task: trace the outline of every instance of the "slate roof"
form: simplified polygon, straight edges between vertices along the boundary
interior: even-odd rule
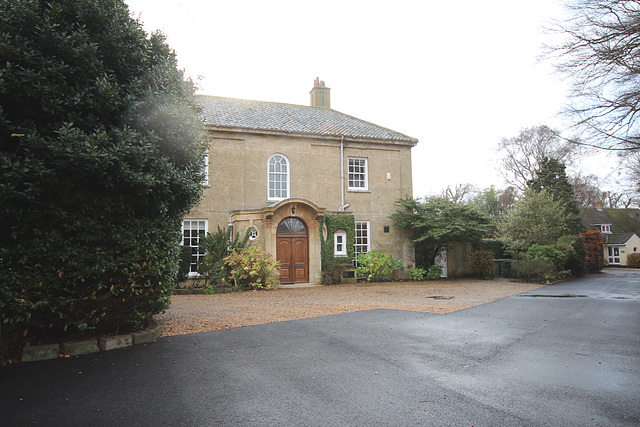
[[[356,118],[331,109],[280,103],[246,100],[213,96],[198,95],[197,99],[203,108],[203,113],[206,125],[227,128],[235,128],[306,134],[341,137],[359,139],[369,139],[407,143],[411,145],[417,144],[418,140],[403,134]]]
[[[617,233],[609,234],[603,234],[604,245],[623,245],[627,243],[635,233]]]
[[[640,236],[640,209],[622,209],[604,208],[600,209],[592,208],[584,210],[584,222],[589,225],[600,224],[611,224],[611,233],[634,233]]]

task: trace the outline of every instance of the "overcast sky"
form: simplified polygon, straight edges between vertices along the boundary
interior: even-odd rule
[[[551,64],[538,61],[545,38],[542,27],[546,22],[562,17],[564,12],[559,0],[518,1],[510,0],[407,1],[345,0],[306,1],[126,0],[134,17],[139,18],[148,32],[160,30],[166,34],[168,44],[176,51],[180,67],[193,79],[200,77],[200,94],[307,105],[314,79],[319,76],[331,90],[331,108],[417,138],[421,141],[413,151],[413,184],[415,197],[438,193],[450,184],[471,183],[480,187],[505,186],[496,169],[496,147],[501,138],[516,136],[520,128],[544,124],[563,130],[567,125],[556,117],[565,100],[566,86],[553,72]],[[607,173],[592,160],[584,163],[589,172]]]

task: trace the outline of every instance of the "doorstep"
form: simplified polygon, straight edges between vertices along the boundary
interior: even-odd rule
[[[280,284],[279,288],[286,288],[284,289],[293,288],[302,288],[315,287],[324,286],[319,284],[313,283],[292,283],[290,284]]]

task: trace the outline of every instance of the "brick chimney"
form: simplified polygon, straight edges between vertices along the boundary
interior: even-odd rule
[[[314,80],[314,86],[310,93],[310,105],[313,107],[330,108],[330,88],[326,87],[324,81],[320,81],[318,77]]]

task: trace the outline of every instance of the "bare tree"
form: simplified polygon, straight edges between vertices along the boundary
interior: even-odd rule
[[[453,189],[451,186],[447,186],[447,188],[442,191],[442,197],[451,201],[457,204],[468,200],[477,191],[474,185],[467,183],[464,184],[455,184]]]
[[[640,150],[632,153],[625,155],[622,160],[621,165],[622,169],[625,171],[627,180],[629,184],[627,191],[632,194],[640,204]]]
[[[521,191],[525,190],[527,183],[536,177],[535,172],[539,167],[540,163],[545,157],[554,158],[567,165],[571,164],[582,154],[579,145],[569,143],[559,136],[559,132],[543,125],[521,129],[518,136],[510,138],[503,138],[498,146],[498,152],[501,157],[499,166],[499,170],[506,182]]]
[[[606,191],[602,193],[603,206],[616,209],[621,208],[629,208],[635,205],[637,205],[638,201],[634,196],[627,193],[619,193],[610,191]]]
[[[516,199],[516,190],[514,186],[509,186],[501,192],[498,198],[499,206],[502,213],[503,213],[511,209]]]
[[[570,177],[570,182],[573,187],[576,200],[578,203],[580,208],[591,208],[603,203],[603,191],[601,190],[601,186],[599,178],[593,174],[585,175],[578,173],[577,175]]]
[[[548,47],[546,58],[553,59],[559,72],[572,80],[571,102],[566,111],[575,121],[575,128],[581,130],[582,144],[608,150],[640,151],[640,140],[638,116],[640,109],[640,0],[567,0],[566,5],[570,15],[566,21],[556,23],[551,30],[560,36],[562,41]]]

